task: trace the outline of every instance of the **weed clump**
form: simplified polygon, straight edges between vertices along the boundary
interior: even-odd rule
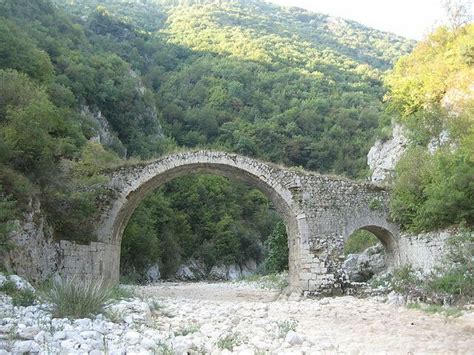
[[[62,318],[66,317],[75,318],[83,318],[92,316],[101,313],[107,302],[113,298],[113,294],[110,287],[102,281],[90,280],[80,280],[77,278],[73,277],[60,280],[54,281],[46,295],[47,299],[53,304],[53,313],[55,317]]]

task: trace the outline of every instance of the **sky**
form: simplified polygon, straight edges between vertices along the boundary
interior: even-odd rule
[[[435,27],[441,24],[445,16],[445,12],[443,8],[441,0],[266,0],[280,5],[289,6],[297,6],[311,11],[354,20],[367,26],[397,34],[412,39],[420,40]]]

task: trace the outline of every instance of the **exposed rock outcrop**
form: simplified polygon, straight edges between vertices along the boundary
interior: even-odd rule
[[[117,135],[112,129],[106,117],[102,113],[99,109],[92,109],[88,106],[83,106],[81,110],[81,114],[86,120],[90,121],[95,130],[95,135],[90,139],[107,147],[112,147],[117,153],[123,157],[127,156],[127,150],[120,140]]]
[[[205,265],[201,262],[194,259],[190,259],[187,263],[180,266],[175,274],[175,278],[178,280],[187,281],[196,281],[201,280],[205,278],[207,274]]]
[[[235,264],[226,265],[222,264],[214,265],[208,273],[205,267],[202,263],[192,259],[187,263],[181,265],[175,275],[175,278],[179,280],[193,281],[206,279],[215,281],[236,280],[242,277],[253,275],[257,270],[257,262],[253,259],[249,259],[241,265]]]
[[[378,140],[370,150],[367,157],[368,164],[372,172],[371,181],[378,184],[389,183],[393,176],[396,165],[407,148],[408,140],[405,134],[404,129],[401,125],[397,124],[393,128],[392,137],[388,140],[384,141]]]
[[[349,280],[356,282],[365,282],[369,280],[374,276],[384,271],[387,268],[384,247],[380,244],[368,248],[360,254],[349,254],[343,265],[343,269]]]
[[[160,269],[158,264],[155,264],[148,268],[148,269],[146,272],[146,278],[148,283],[155,283],[159,281],[161,276]]]
[[[0,261],[8,271],[16,273],[34,282],[41,281],[49,278],[58,272],[61,255],[60,246],[52,239],[52,231],[41,212],[39,200],[30,200],[30,212],[24,214],[22,220],[18,221],[18,227],[12,236],[12,241],[15,245],[14,249],[7,253],[0,255]]]

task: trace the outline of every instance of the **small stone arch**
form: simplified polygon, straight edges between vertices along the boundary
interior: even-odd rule
[[[111,176],[111,185],[118,194],[112,207],[104,214],[97,233],[99,242],[120,247],[123,232],[131,216],[140,203],[152,191],[175,178],[185,175],[199,173],[209,173],[243,181],[263,192],[272,202],[285,223],[287,230],[290,254],[289,261],[290,286],[297,288],[299,279],[299,253],[302,221],[298,206],[294,201],[292,191],[300,188],[297,176],[275,166],[263,163],[253,159],[233,154],[217,152],[201,151],[182,153],[168,156],[147,164],[135,167],[121,169]],[[108,266],[107,272],[114,281],[118,280],[119,272],[118,261]]]
[[[350,229],[346,229],[344,236],[344,244],[350,236],[355,232],[359,230],[365,230],[375,235],[384,247],[385,250],[387,266],[390,268],[397,266],[399,263],[399,248],[398,244],[397,231],[391,231],[386,227],[382,227],[378,225],[370,224],[365,224],[355,227],[351,227]]]

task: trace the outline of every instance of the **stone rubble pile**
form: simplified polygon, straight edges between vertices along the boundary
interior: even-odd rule
[[[305,354],[343,352],[384,352],[388,350],[404,352],[445,352],[454,348],[463,353],[473,349],[474,341],[463,333],[467,325],[452,323],[449,329],[443,329],[444,321],[420,316],[413,311],[391,305],[401,303],[400,297],[394,293],[389,296],[364,300],[348,296],[335,298],[309,299],[283,295],[272,301],[267,297],[274,295],[251,284],[236,283],[214,284],[177,284],[174,290],[172,285],[166,286],[174,293],[172,297],[160,296],[159,290],[165,286],[147,286],[137,288],[137,293],[143,296],[114,302],[106,307],[103,313],[89,319],[56,319],[52,317],[51,305],[42,302],[28,307],[17,307],[12,305],[11,298],[0,292],[0,354],[105,354],[236,354]],[[212,295],[219,290],[234,293],[233,299],[213,299]],[[245,293],[261,292],[261,300],[249,301]],[[443,332],[443,337],[434,338],[427,336],[436,330]],[[193,298],[198,293],[205,295],[207,299]],[[144,291],[150,291],[157,297],[148,297]],[[410,336],[416,328],[416,337]]]

